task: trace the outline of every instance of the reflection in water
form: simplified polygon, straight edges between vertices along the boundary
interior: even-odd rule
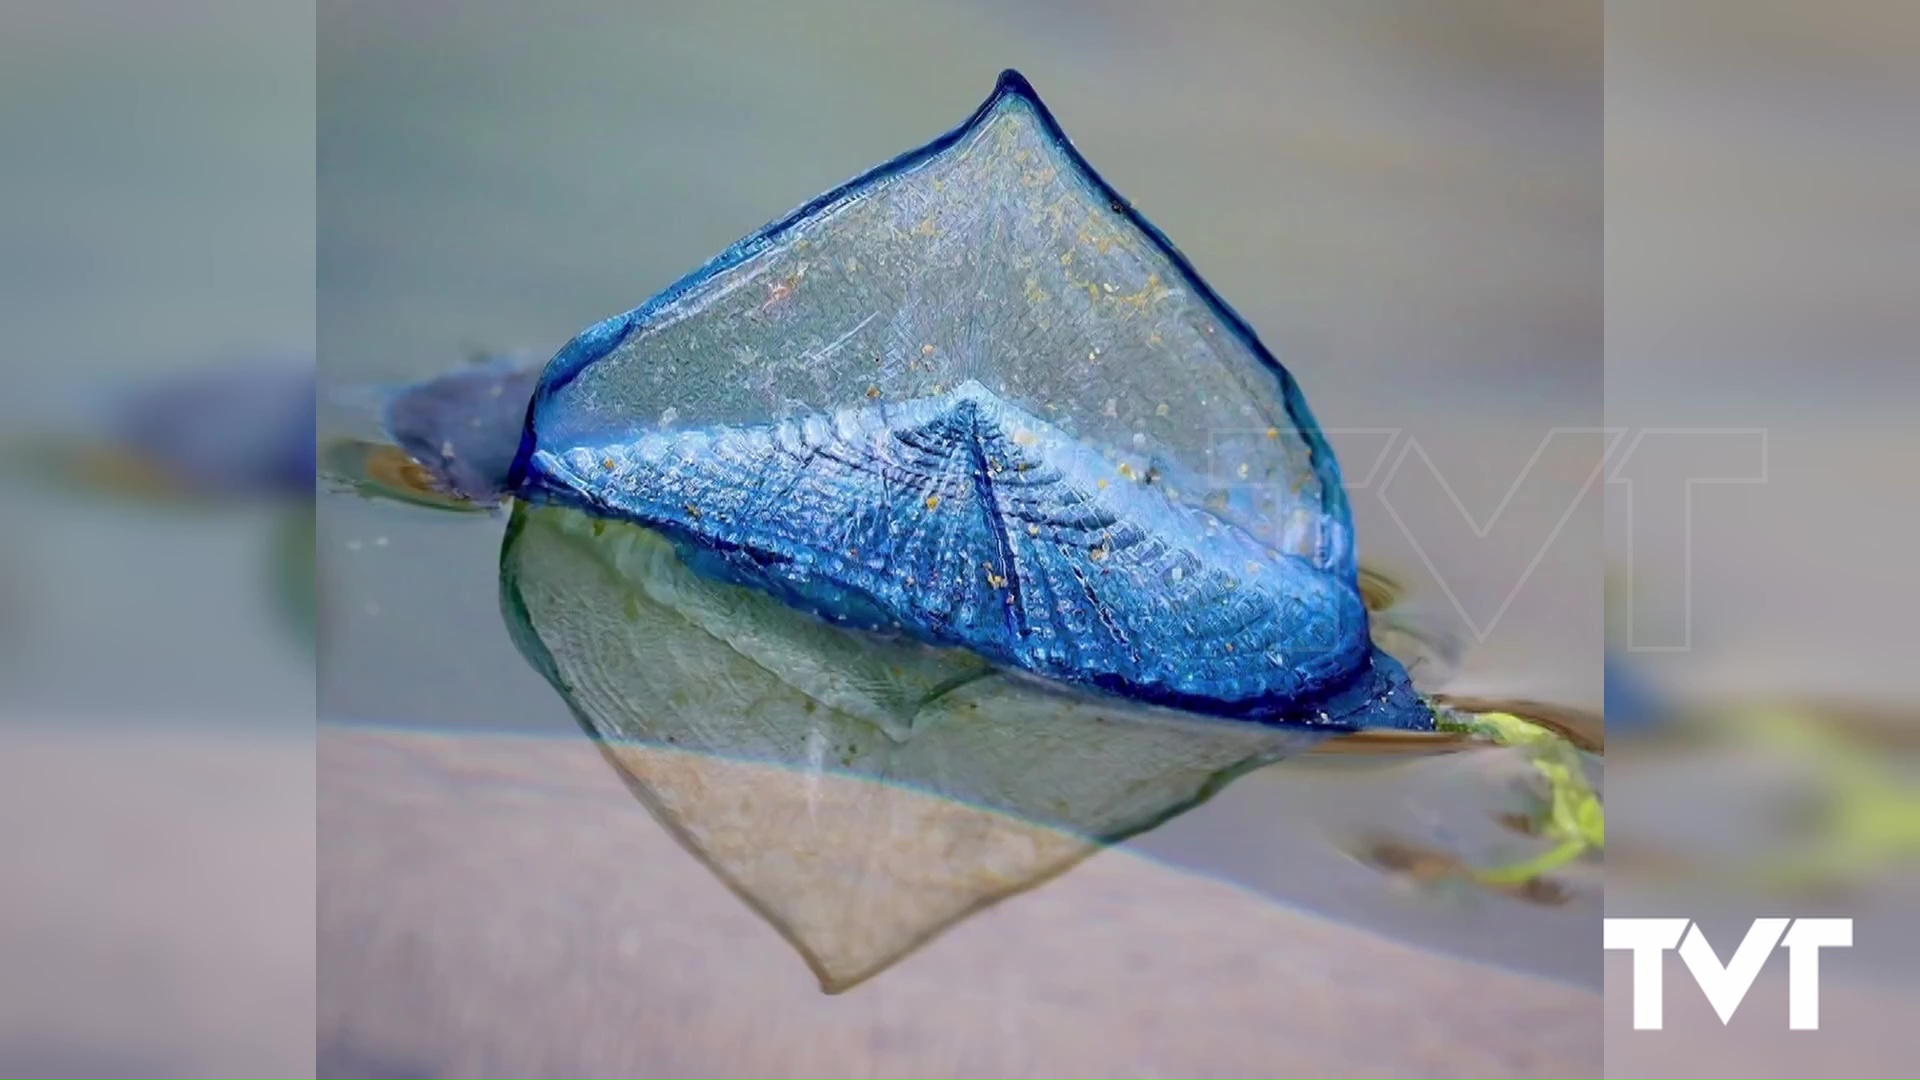
[[[694,575],[659,536],[630,525],[601,522],[568,509],[517,507],[501,555],[502,603],[521,649],[562,694],[647,805],[682,842],[794,943],[830,992],[845,989],[885,967],[956,919],[1069,868],[1098,847],[1158,823],[1206,798],[1236,774],[1310,745],[1316,734],[1190,716],[1077,693],[987,668],[970,654],[828,626],[757,592]],[[742,761],[778,766],[750,789],[725,781]]]

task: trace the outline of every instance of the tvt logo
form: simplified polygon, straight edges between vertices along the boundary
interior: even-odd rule
[[[1776,945],[1788,950],[1789,1027],[1794,1030],[1819,1029],[1819,949],[1852,946],[1853,920],[1846,918],[1757,918],[1729,962],[1723,965],[1698,925],[1685,918],[1638,918],[1610,917],[1604,919],[1604,949],[1633,952],[1633,1028],[1656,1031],[1663,1027],[1663,969],[1665,952],[1676,948],[1723,1024],[1729,1023]]]

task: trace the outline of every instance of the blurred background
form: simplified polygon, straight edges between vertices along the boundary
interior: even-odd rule
[[[312,481],[291,482],[303,438],[309,447],[315,300],[313,7],[305,3],[28,3],[0,7],[0,326],[0,483],[7,505],[0,561],[0,854],[12,868],[0,907],[0,1069],[11,1075],[312,1075],[314,647],[302,613],[311,594]]]
[[[1666,1030],[1632,1031],[1626,954],[1607,958],[1607,1071],[1616,1075],[1905,1075],[1920,1061],[1920,1037],[1901,1022],[1920,1002],[1920,690],[1908,622],[1920,577],[1908,542],[1920,520],[1911,473],[1920,449],[1913,422],[1920,320],[1908,295],[1920,263],[1908,223],[1920,209],[1920,148],[1894,136],[1919,86],[1920,8],[1898,2],[1609,4],[1606,25],[1606,421],[1646,440],[1610,466],[1606,496],[1609,641],[1620,663],[1607,685],[1612,824],[1606,903],[1608,915],[1691,915],[1724,958],[1759,915],[1853,916],[1855,947],[1822,956],[1822,1030],[1786,1031],[1785,956],[1772,957],[1734,1020],[1723,1026],[1675,962],[1668,965]]]

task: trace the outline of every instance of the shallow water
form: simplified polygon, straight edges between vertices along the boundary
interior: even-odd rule
[[[551,350],[587,324],[633,305],[767,219],[962,119],[1004,65],[1023,67],[1086,155],[1177,243],[1297,375],[1344,463],[1364,560],[1400,585],[1395,609],[1458,645],[1450,692],[1590,709],[1599,705],[1598,499],[1574,502],[1599,447],[1541,443],[1549,428],[1598,424],[1598,108],[1578,74],[1428,48],[1405,20],[1262,13],[1257,56],[1244,19],[1162,25],[1172,16],[1060,6],[1035,14],[991,6],[845,19],[653,12],[642,34],[611,9],[548,25],[485,6],[431,33],[404,9],[338,7],[321,19],[321,364],[329,386],[426,377],[473,348]],[[1599,1051],[1598,877],[1580,867],[1550,896],[1512,896],[1466,885],[1444,865],[1510,863],[1541,846],[1501,822],[1521,808],[1525,765],[1514,752],[1306,754],[1240,776],[1202,804],[1107,851],[1064,844],[1057,876],[971,916],[840,996],[826,996],[763,893],[804,894],[801,870],[742,865],[790,819],[872,795],[845,777],[783,805],[780,782],[720,754],[687,771],[701,797],[774,800],[703,820],[745,832],[689,855],[659,799],[635,799],[632,774],[680,756],[625,770],[597,752],[562,699],[515,647],[499,605],[502,514],[454,514],[331,493],[320,504],[322,1069],[537,1071],[718,1069],[1097,1071],[1101,1069],[1475,1072],[1596,1071]],[[922,850],[942,832],[891,827],[953,810],[917,802],[820,839],[824,859],[886,843],[906,852],[841,892],[917,917],[939,905],[904,886],[953,865]],[[991,829],[1038,845],[986,893],[1047,867],[1048,837],[994,818]],[[1110,1047],[1093,1034],[1131,1028]]]
[[[1099,853],[1044,885],[963,921],[893,968],[839,996],[826,996],[784,940],[640,810],[603,759],[582,741],[334,729],[322,733],[320,815],[320,1048],[323,1075],[368,1059],[407,1063],[421,1075],[1180,1075],[1306,1074],[1332,1070],[1357,1075],[1554,1075],[1579,1073],[1600,1054],[1595,995],[1587,990],[1485,967],[1276,904],[1262,894],[1117,849]],[[748,765],[718,778],[724,797],[752,797],[770,778]]]
[[[1507,824],[1527,809],[1527,763],[1516,750],[1437,748],[1321,748],[1242,775],[1193,809],[1179,759],[1204,760],[1200,730],[1155,752],[1104,739],[1049,752],[1047,739],[1091,736],[1021,716],[1022,741],[983,759],[917,730],[888,771],[868,772],[851,744],[839,767],[722,744],[668,746],[670,735],[597,754],[569,706],[514,646],[499,594],[505,514],[444,514],[347,492],[324,498],[321,537],[330,607],[323,629],[322,840],[323,1037],[352,1042],[373,1019],[354,1002],[399,976],[356,943],[396,935],[464,974],[430,975],[421,1045],[408,1052],[435,1058],[474,1034],[437,1013],[496,1007],[467,986],[563,956],[619,925],[622,955],[647,955],[656,939],[700,942],[705,914],[622,898],[662,873],[759,922],[761,932],[730,931],[708,940],[719,969],[680,1005],[725,1028],[734,981],[752,971],[760,1008],[795,1009],[824,990],[891,997],[924,980],[948,933],[1009,945],[1003,911],[1064,890],[1126,814],[1171,817],[1120,844],[1126,874],[1229,886],[1273,921],[1259,948],[1283,955],[1326,934],[1425,953],[1441,978],[1485,989],[1483,1006],[1496,1015],[1546,991],[1497,972],[1548,980],[1573,1019],[1600,984],[1589,932],[1600,905],[1598,866],[1578,866],[1537,888],[1500,892],[1476,886],[1449,868],[1508,864],[1543,847]],[[1123,917],[1090,906],[1073,933],[1143,948],[1162,965],[1193,949],[1141,927],[1215,919],[1197,906],[1138,909]],[[479,900],[511,887],[540,906],[571,895],[545,938]],[[687,693],[646,666],[615,701],[644,719],[650,701]],[[1414,1010],[1405,964],[1354,974],[1359,997],[1383,994]],[[594,608],[619,608],[618,591],[552,599],[596,627]],[[1296,972],[1269,990],[1277,1007],[1327,973]],[[1226,764],[1241,758],[1218,738],[1257,738],[1248,725],[1209,723]],[[634,850],[611,867],[569,852],[626,843]],[[466,822],[456,849],[416,834],[441,835],[443,817]],[[1234,978],[1206,974],[1191,993],[1230,993]],[[439,939],[473,933],[502,943],[492,952]],[[578,892],[585,873],[616,875],[603,891]],[[617,656],[633,648],[602,628],[594,639]],[[1511,1048],[1540,1052],[1538,1031],[1514,1033]],[[499,1031],[501,1062],[530,1051]],[[820,981],[766,978],[783,963]],[[1252,1024],[1235,1035],[1247,1052],[1265,1039]],[[552,1032],[525,1032],[532,1046],[546,1046]],[[440,897],[425,917],[421,889]],[[1552,1053],[1573,1052],[1556,1030]],[[667,855],[676,841],[696,862]]]

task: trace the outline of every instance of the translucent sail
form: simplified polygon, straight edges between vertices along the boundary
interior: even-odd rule
[[[1202,800],[1239,772],[1316,744],[1318,733],[1195,718],[987,668],[971,653],[829,626],[755,589],[725,584],[687,569],[664,537],[562,508],[522,506],[515,511],[501,555],[502,603],[517,645],[562,695],[653,812],[702,860],[797,946],[829,990],[842,990],[899,959],[937,931],[987,904],[1058,874],[1107,843],[1156,824]]]
[[[1371,649],[1356,579],[1353,533],[1336,462],[1292,378],[1168,242],[1087,166],[1024,80],[1011,72],[963,127],[800,208],[637,309],[585,331],[550,363],[537,389],[513,474],[522,494],[665,530],[697,567],[850,625],[895,628],[931,644],[959,646],[1049,678],[1212,714],[1347,727],[1431,725],[1398,664]]]

